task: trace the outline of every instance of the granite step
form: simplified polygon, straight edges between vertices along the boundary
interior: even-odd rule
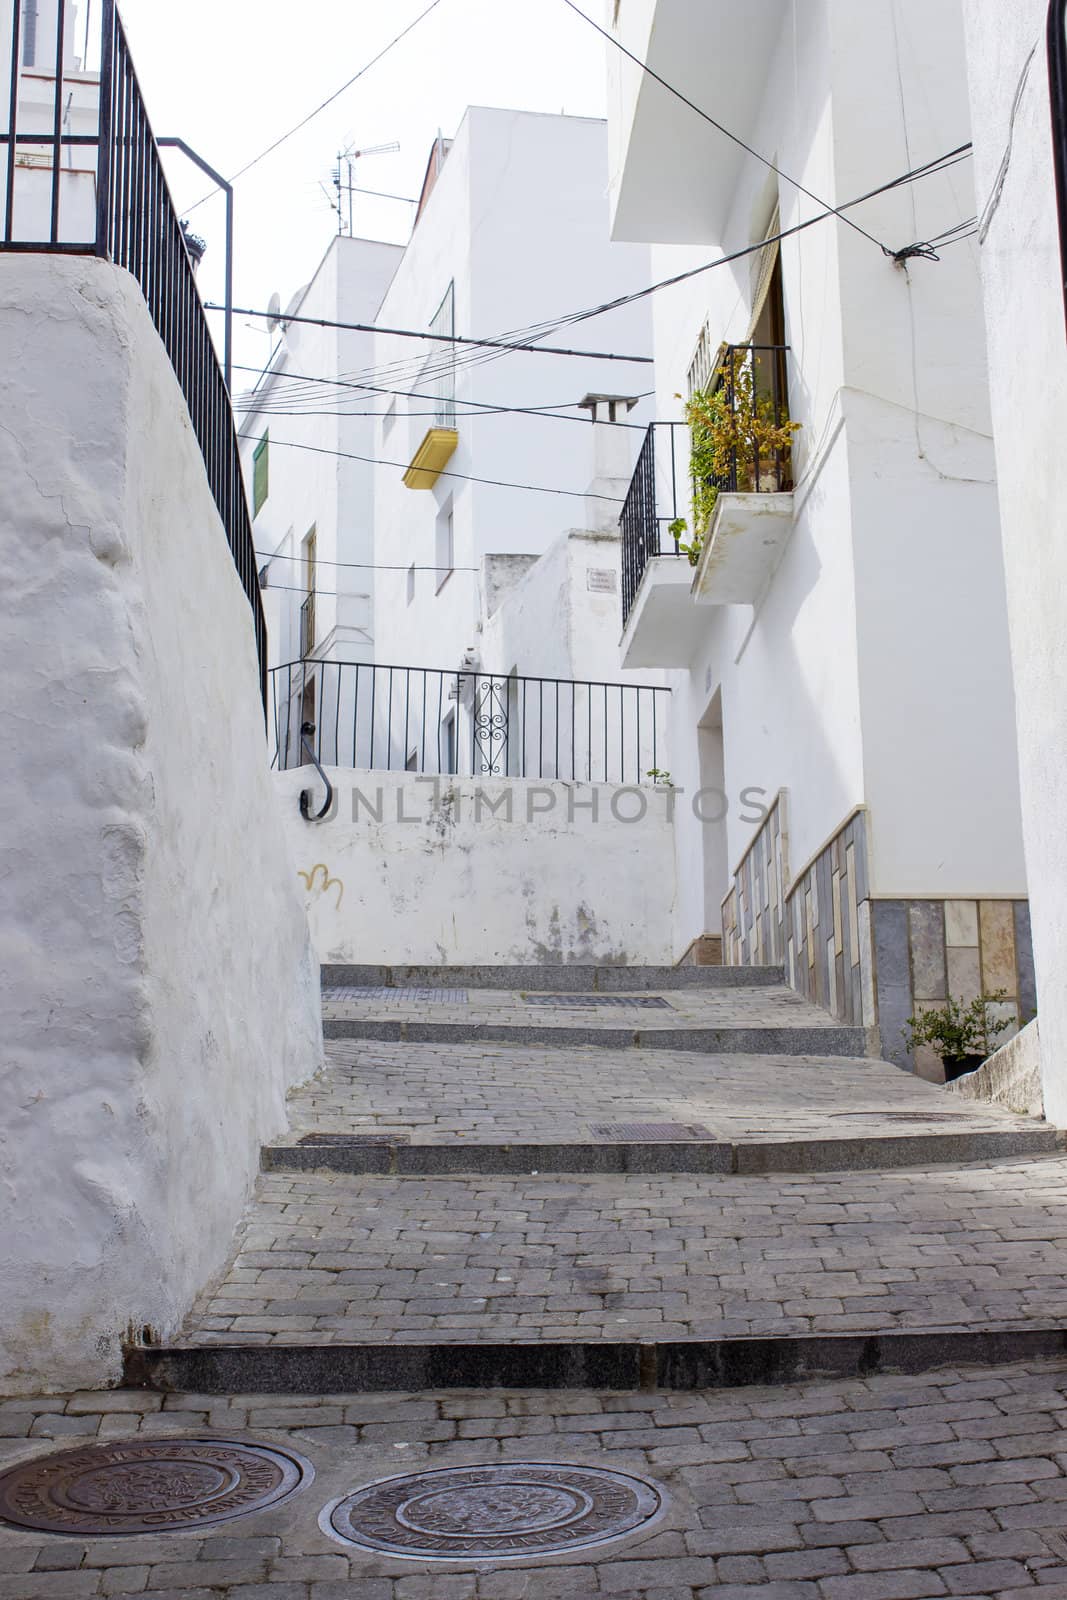
[[[649,966],[607,966],[576,964],[484,965],[407,965],[403,966],[326,964],[321,968],[323,989],[344,985],[401,988],[456,988],[493,989],[599,993],[729,988],[780,985],[785,982],[784,967],[691,966],[677,967]]]
[[[891,1170],[941,1163],[961,1164],[1059,1152],[1063,1142],[1054,1129],[1036,1123],[1030,1127],[972,1131],[966,1127],[894,1134],[736,1142],[698,1138],[537,1143],[406,1143],[383,1136],[352,1136],[348,1142],[308,1145],[282,1143],[261,1149],[261,1171],[268,1173],[332,1172],[353,1175],[470,1175],[714,1173],[731,1174]]]
[[[810,1026],[644,1027],[640,1028],[582,1024],[492,1023],[472,1021],[435,1021],[385,1017],[349,1017],[337,1015],[323,1018],[324,1038],[433,1044],[502,1044],[520,1046],[542,1045],[566,1048],[589,1046],[620,1051],[632,1049],[666,1049],[713,1054],[815,1054],[854,1057],[865,1055],[870,1044],[865,1028],[831,1024]]]
[[[935,1165],[903,1172],[768,1175],[441,1177],[356,1177],[328,1172],[262,1176],[226,1276],[199,1300],[180,1338],[165,1350],[131,1352],[128,1382],[203,1388],[309,1387],[339,1392],[355,1387],[439,1385],[679,1382],[700,1387],[731,1380],[748,1364],[773,1382],[813,1371],[857,1371],[889,1342],[903,1360],[989,1360],[994,1347],[1048,1353],[1067,1325],[1067,1163],[1057,1157],[992,1161],[979,1168]]]
[[[718,1172],[723,1173],[891,1169],[936,1161],[971,1162],[1058,1151],[1063,1137],[1046,1124],[995,1106],[963,1102],[931,1084],[871,1058],[773,1055],[711,1055],[654,1048],[611,1053],[592,1048],[443,1045],[337,1040],[327,1043],[327,1067],[289,1098],[291,1132],[262,1150],[263,1171],[331,1171],[355,1174],[469,1174]]]

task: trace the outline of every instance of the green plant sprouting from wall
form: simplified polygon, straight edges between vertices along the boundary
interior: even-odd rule
[[[692,496],[690,538],[685,543],[682,536],[690,534],[690,522],[682,517],[669,524],[669,532],[694,567],[698,562],[723,483],[732,485],[740,494],[759,491],[765,467],[773,466],[775,487],[781,480],[778,468],[790,452],[794,435],[802,425],[790,420],[783,404],[759,389],[757,379],[762,357],[743,346],[732,348],[711,385],[692,394],[684,409],[690,431]]]

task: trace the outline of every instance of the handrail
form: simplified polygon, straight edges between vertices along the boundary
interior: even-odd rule
[[[314,723],[304,722],[301,726],[301,742],[302,748],[316,769],[326,788],[326,798],[322,809],[312,817],[310,810],[312,795],[310,790],[303,790],[300,795],[300,813],[305,820],[315,822],[323,820],[331,809],[334,797],[334,789],[325,771],[318,760],[312,747],[308,742],[309,738],[314,735],[316,728]]]

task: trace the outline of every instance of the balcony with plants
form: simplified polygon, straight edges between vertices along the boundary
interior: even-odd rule
[[[623,568],[623,665],[628,666],[686,666],[705,628],[696,605],[753,602],[774,565],[792,523],[792,442],[799,425],[788,417],[786,346],[746,344],[720,347],[709,382],[691,394],[682,423],[654,423],[648,430],[621,517]]]

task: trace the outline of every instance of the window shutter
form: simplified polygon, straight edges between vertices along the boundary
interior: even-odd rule
[[[762,251],[754,259],[759,264],[753,288],[752,310],[749,335],[750,340],[759,321],[770,287],[779,254],[780,242],[774,237],[781,231],[780,208],[776,205],[765,235],[765,239],[774,239],[773,243],[765,245]]]
[[[259,513],[269,494],[269,430],[262,438],[254,452],[253,461],[253,518]]]

